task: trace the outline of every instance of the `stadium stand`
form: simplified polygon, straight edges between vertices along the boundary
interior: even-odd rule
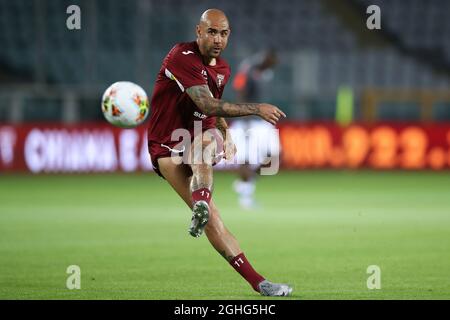
[[[408,88],[412,89],[431,88],[445,90],[450,89],[450,20],[445,16],[450,10],[450,2],[445,0],[411,1],[352,0],[344,10],[357,9],[361,21],[365,25],[365,8],[371,4],[378,4],[382,9],[382,30],[377,34],[384,43],[363,43],[355,30],[349,27],[344,18],[329,8],[329,1],[277,1],[261,0],[256,7],[253,2],[233,0],[208,1],[168,0],[164,1],[148,0],[121,1],[117,0],[61,1],[0,0],[0,69],[3,74],[26,74],[33,83],[95,88],[104,88],[117,80],[129,80],[142,84],[149,92],[162,58],[175,42],[194,39],[194,27],[199,15],[205,8],[213,6],[223,9],[229,16],[233,31],[226,57],[234,70],[245,56],[270,46],[279,49],[280,63],[276,70],[276,80],[270,96],[273,102],[282,104],[292,116],[304,119],[333,119],[336,91],[344,85],[352,88],[357,106],[355,117],[361,117],[358,108],[361,96],[367,88]],[[419,119],[418,107],[404,105],[397,108],[387,103],[380,108],[381,119]],[[78,4],[82,9],[82,31],[70,31],[65,26],[67,15],[64,10],[72,4]],[[442,102],[432,111],[435,119],[449,119],[448,102]],[[315,66],[304,76],[299,76],[311,63]],[[233,98],[231,89],[226,90],[225,98]]]

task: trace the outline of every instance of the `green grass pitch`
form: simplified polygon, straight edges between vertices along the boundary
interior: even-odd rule
[[[295,289],[293,299],[450,299],[450,172],[311,171],[307,172],[286,172],[260,178],[257,187],[257,196],[262,207],[259,211],[240,211],[231,185],[236,176],[231,173],[216,173],[214,197],[226,225],[238,239],[245,253],[256,269],[270,280],[291,283]],[[134,175],[0,175],[0,299],[262,299],[212,248],[204,235],[197,240],[189,236],[187,232],[191,213],[165,181],[150,173]],[[68,290],[66,286],[68,265],[78,265],[81,269],[81,290]],[[368,265],[378,265],[381,269],[381,289],[369,290],[366,285]]]

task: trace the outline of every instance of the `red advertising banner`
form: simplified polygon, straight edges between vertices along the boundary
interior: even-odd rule
[[[319,168],[363,168],[386,169],[432,169],[437,170],[450,168],[450,124],[386,123],[379,123],[371,125],[361,124],[353,124],[346,127],[341,127],[334,123],[284,123],[279,126],[279,136],[281,144],[281,167],[296,169]],[[46,124],[0,125],[0,172],[29,171],[34,173],[83,172],[106,172],[121,171],[128,172],[153,170],[147,150],[146,131],[145,125],[134,129],[121,129],[102,123],[76,125]],[[222,169],[227,166],[217,166]]]
[[[69,126],[60,124],[19,125],[15,126],[5,125],[0,125],[0,171],[30,171],[35,173],[48,172],[109,172],[121,170],[127,172],[153,169],[147,149],[146,129],[142,126],[136,129],[120,129],[107,124],[95,123]]]
[[[437,170],[450,167],[450,124],[379,123],[371,125],[357,124],[341,127],[335,123],[319,124],[304,124],[292,123],[283,125],[280,129],[280,138],[282,149],[282,156],[281,163],[283,167],[294,168],[358,168],[362,167],[380,169],[425,169],[429,168]]]

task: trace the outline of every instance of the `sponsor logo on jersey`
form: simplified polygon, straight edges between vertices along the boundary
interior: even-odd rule
[[[201,119],[205,119],[207,117],[206,115],[201,113],[197,111],[196,110],[193,114],[194,116]]]
[[[182,51],[182,54],[187,55],[195,53],[194,52],[190,50],[186,50],[188,51]]]

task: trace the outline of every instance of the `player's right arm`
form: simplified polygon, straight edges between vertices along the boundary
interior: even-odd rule
[[[231,103],[214,98],[211,94],[208,85],[197,85],[187,88],[186,92],[202,112],[208,116],[231,117],[238,117],[252,115],[256,115],[274,125],[282,118],[287,116],[279,108],[273,105],[262,103]]]

